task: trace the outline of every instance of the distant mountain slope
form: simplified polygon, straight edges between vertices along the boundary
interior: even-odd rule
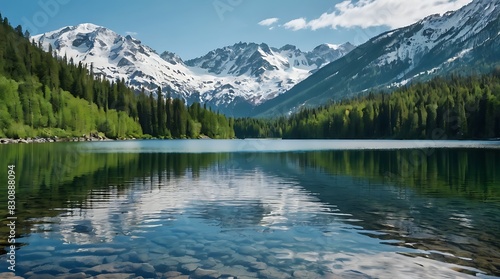
[[[77,63],[81,62],[92,66],[95,73],[111,80],[124,79],[127,84],[139,90],[143,88],[154,95],[158,86],[162,86],[164,94],[168,91],[174,96],[182,97],[189,103],[196,101],[206,103],[230,115],[238,114],[243,115],[249,112],[252,108],[285,92],[323,66],[351,51],[355,47],[348,43],[338,46],[325,44],[317,47],[310,52],[303,52],[291,45],[278,49],[270,47],[266,44],[240,43],[212,51],[204,56],[184,62],[180,57],[173,53],[166,51],[160,55],[154,50],[144,45],[140,41],[128,36],[124,37],[106,28],[88,23],[68,27],[32,37],[35,41],[41,43],[45,49],[49,49],[49,45],[61,56],[71,58]]]
[[[254,77],[262,77],[266,71],[287,71],[296,69],[310,72],[318,69],[326,64],[343,56],[356,47],[349,43],[341,45],[322,44],[309,52],[303,52],[293,45],[286,45],[279,49],[270,47],[266,44],[244,43],[238,43],[234,45],[217,49],[208,53],[205,56],[186,61],[186,65],[205,69],[209,72],[218,75],[232,75],[239,76],[247,74]]]
[[[437,15],[430,16],[412,25],[381,34],[355,49],[345,56],[324,67],[282,95],[259,106],[254,110],[253,115],[268,116],[286,114],[296,110],[303,106],[316,106],[332,100],[339,100],[360,94],[364,91],[373,88],[387,89],[394,88],[415,80],[425,80],[437,75],[445,75],[452,72],[465,73],[488,71],[500,62],[500,0],[476,0],[456,11],[447,13],[441,16]]]

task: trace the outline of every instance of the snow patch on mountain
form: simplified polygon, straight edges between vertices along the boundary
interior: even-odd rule
[[[74,26],[65,27],[58,30],[32,37],[47,50],[51,47],[58,56],[73,60],[76,64],[81,62],[92,68],[95,74],[111,80],[124,79],[129,86],[155,94],[158,86],[162,87],[164,93],[169,92],[174,96],[179,96],[190,102],[195,101],[204,102],[221,107],[235,106],[235,102],[246,102],[252,106],[260,104],[285,92],[323,66],[343,56],[354,48],[352,44],[337,45],[321,45],[310,52],[303,52],[290,44],[278,49],[264,44],[240,43],[212,51],[202,57],[185,61],[174,53],[166,51],[160,54],[130,36],[122,36],[106,28],[89,23]]]
[[[399,87],[414,82],[426,81],[436,76],[446,76],[452,74],[479,74],[488,72],[498,66],[500,43],[500,0],[475,0],[458,10],[448,12],[442,15],[431,15],[411,25],[381,34],[369,40],[348,54],[345,59],[340,59],[327,65],[292,89],[274,99],[264,103],[253,110],[254,115],[263,116],[274,116],[285,111],[295,111],[303,105],[310,107],[318,106],[328,102],[341,100],[357,96],[369,87],[373,90]]]
[[[381,56],[366,67],[371,67],[376,66],[381,67],[396,62],[406,62],[410,64],[408,71],[411,71],[415,65],[419,63],[421,58],[432,49],[441,46],[455,46],[463,44],[468,38],[484,29],[491,20],[498,17],[499,13],[497,7],[500,1],[482,0],[477,0],[459,10],[454,12],[449,12],[441,16],[437,14],[429,16],[408,28],[403,28],[392,31],[382,35],[373,41],[376,42],[389,37],[393,38],[392,44],[387,45],[385,54]],[[471,50],[474,46],[466,46],[467,48],[444,63],[449,63],[461,58]],[[483,42],[474,42],[480,45],[489,39],[488,37]],[[407,32],[399,32],[404,29]]]

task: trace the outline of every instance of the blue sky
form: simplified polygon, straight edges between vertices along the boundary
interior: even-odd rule
[[[107,27],[123,35],[130,34],[159,52],[166,50],[174,52],[186,60],[206,54],[210,50],[239,42],[263,42],[275,47],[291,44],[298,46],[301,50],[307,51],[322,43],[341,44],[348,41],[357,45],[382,32],[410,24],[428,15],[458,9],[472,0],[144,0],[140,1],[122,0],[17,0],[0,2],[0,12],[7,17],[14,26],[20,24],[34,34],[55,30],[65,26],[88,22]]]

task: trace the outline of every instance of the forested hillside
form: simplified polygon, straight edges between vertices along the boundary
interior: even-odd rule
[[[194,138],[204,135],[214,138],[229,138],[234,137],[232,122],[224,116],[203,108],[198,104],[194,104],[187,108],[181,99],[164,100],[161,95],[157,98],[143,94],[137,94],[131,89],[126,87],[123,80],[110,81],[95,77],[92,70],[80,63],[76,65],[70,58],[56,58],[52,50],[45,52],[37,45],[29,40],[30,34],[23,31],[21,26],[12,29],[7,19],[0,16],[0,137],[18,138],[33,137],[64,137],[100,134],[110,138],[121,138],[142,137],[146,135],[162,138]]]
[[[110,81],[95,76],[92,69],[64,57],[55,57],[53,51],[45,52],[37,45],[29,40],[29,34],[23,31],[21,26],[12,29],[7,19],[0,16],[0,137],[18,138],[35,137],[69,137],[100,134],[110,138],[136,138],[152,136],[159,138],[196,138],[204,136],[219,138],[277,137],[282,138],[389,138],[412,139],[477,139],[500,137],[500,68],[484,76],[437,78],[431,81],[400,88],[391,94],[373,92],[361,97],[334,103],[317,108],[303,110],[291,116],[272,120],[249,118],[235,120],[214,112],[195,102],[188,107],[179,99],[135,92],[126,86],[123,80]]]
[[[401,88],[390,94],[378,93],[373,92],[363,97],[330,104],[319,108],[306,109],[288,118],[283,117],[272,121],[261,119],[237,119],[235,123],[235,133],[238,138],[259,137],[302,138],[326,138],[330,139],[357,138],[436,139],[475,139],[496,138],[500,137],[500,67],[492,73],[481,76],[464,77],[454,76],[447,78],[436,78],[429,82],[416,84]]]

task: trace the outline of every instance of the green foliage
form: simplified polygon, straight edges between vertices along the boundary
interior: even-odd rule
[[[15,122],[10,124],[8,128],[4,130],[5,135],[9,138],[18,139],[30,137],[32,137],[36,135],[34,131],[28,126],[18,123]]]
[[[327,105],[319,108],[305,109],[289,117],[270,120],[249,118],[236,120],[234,129],[238,138],[256,137],[303,138],[330,138],[334,139],[365,138],[429,139],[476,139],[500,137],[500,73],[496,71],[488,75],[465,77],[452,76],[448,78],[437,78],[425,83],[420,83],[398,89],[393,94],[371,93],[364,97],[348,100]]]
[[[173,138],[199,137],[202,133],[215,138],[223,138],[234,137],[230,121],[225,117],[200,108],[197,103],[196,115],[191,115],[181,99],[163,98],[161,88],[158,88],[157,100],[151,96],[147,97],[144,92],[138,94],[132,89],[127,87],[124,80],[110,81],[94,77],[92,65],[90,71],[81,63],[75,64],[72,59],[53,57],[52,49],[46,52],[30,42],[20,26],[12,28],[8,23],[6,18],[0,28],[0,135],[14,138],[62,136],[76,136],[102,134],[109,138],[141,138],[145,132],[149,137]]]

